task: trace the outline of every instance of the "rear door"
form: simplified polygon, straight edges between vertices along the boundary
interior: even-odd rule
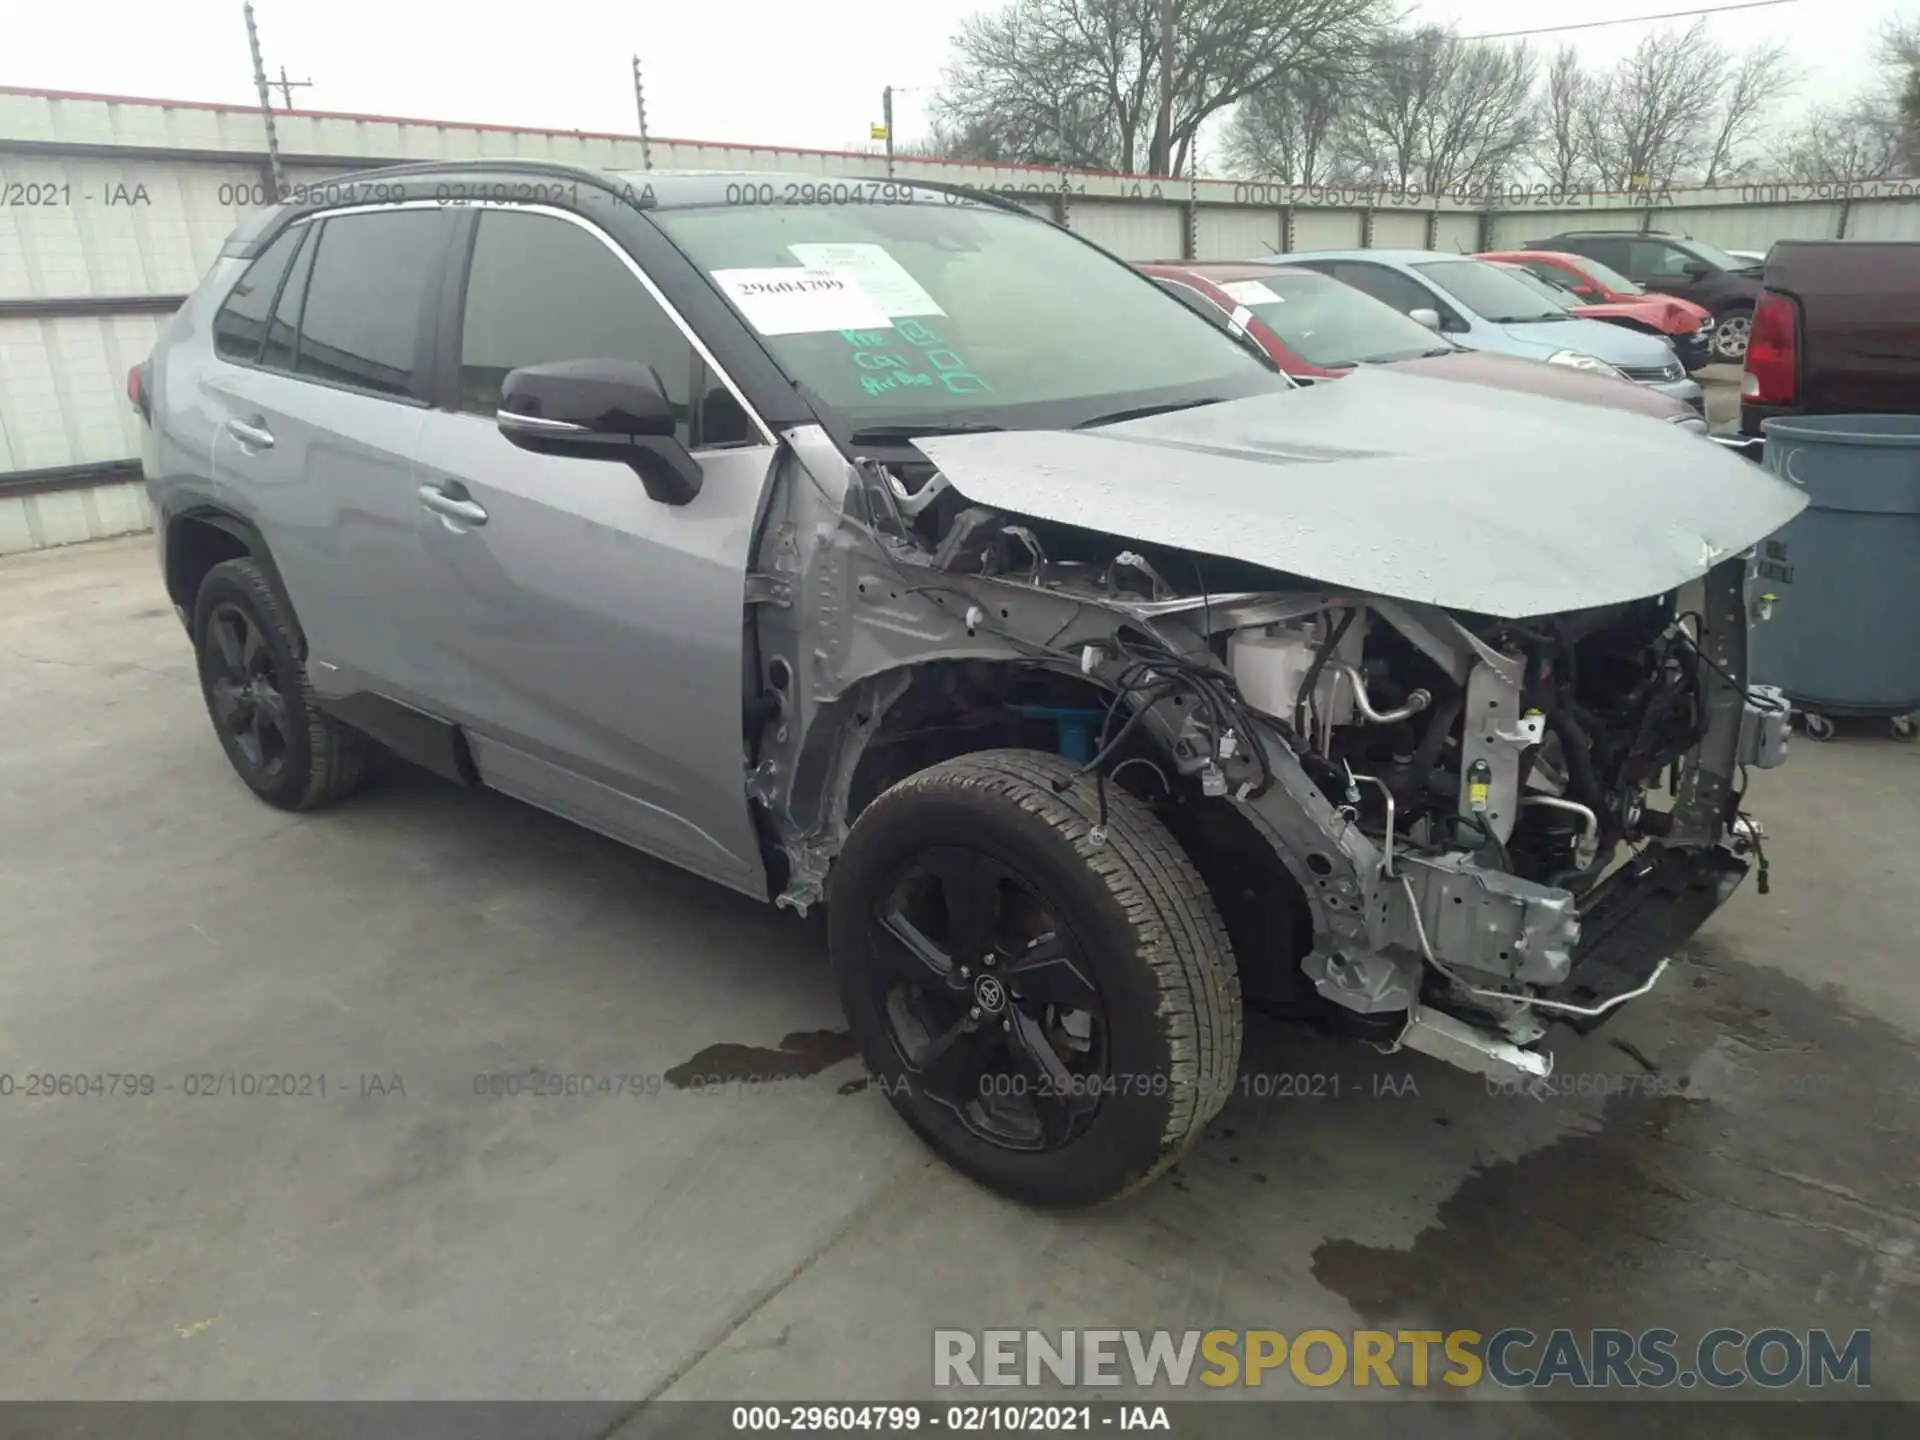
[[[536,207],[482,207],[472,214],[471,259],[457,309],[456,380],[443,407],[426,417],[413,518],[427,593],[418,614],[434,653],[432,709],[461,723],[486,783],[738,888],[765,896],[765,878],[744,792],[745,580],[753,528],[774,455],[771,438],[634,261],[609,236],[579,215]],[[703,469],[702,493],[679,508],[650,500],[638,477],[622,463],[529,454],[508,442],[494,422],[506,373],[525,364],[588,358],[630,359],[651,365],[681,418],[677,435]]]
[[[435,307],[453,233],[453,218],[436,206],[338,212],[296,225],[276,245],[297,238],[256,355],[236,352],[207,385],[224,418],[213,449],[216,482],[242,492],[270,547],[308,642],[310,679],[323,695],[369,690],[420,704],[432,659],[418,622],[419,566],[413,457],[425,423],[433,361]]]

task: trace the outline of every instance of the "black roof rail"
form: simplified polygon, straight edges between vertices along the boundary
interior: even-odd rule
[[[418,161],[376,166],[329,178],[331,183],[356,181],[372,177],[431,173],[443,170],[492,169],[546,174],[559,173],[582,179],[595,178],[606,179],[608,172],[562,161],[522,157],[463,157],[438,160]]]

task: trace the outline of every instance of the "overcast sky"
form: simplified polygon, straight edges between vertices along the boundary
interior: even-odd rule
[[[954,32],[965,15],[993,7],[991,0],[572,0],[422,4],[393,0],[256,0],[256,15],[268,64],[315,85],[294,92],[296,106],[448,120],[631,133],[635,123],[628,57],[638,51],[645,66],[650,131],[663,137],[865,149],[884,84],[898,86],[897,133],[905,139],[920,131]],[[253,94],[240,0],[13,0],[0,43],[0,84],[205,101],[252,102]],[[1869,76],[1872,39],[1881,20],[1903,9],[1897,0],[1800,0],[1709,20],[1714,37],[1727,45],[1786,42],[1806,76],[1794,103],[1841,97]],[[1464,35],[1652,13],[1724,0],[1576,0],[1562,8],[1528,0],[1429,0],[1412,9],[1417,20],[1456,24]],[[1538,46],[1572,42],[1592,64],[1606,64],[1631,48],[1648,26],[1624,25],[1537,37]]]

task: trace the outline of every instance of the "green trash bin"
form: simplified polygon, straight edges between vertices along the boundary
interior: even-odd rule
[[[1766,465],[1807,492],[1809,507],[1761,545],[1761,574],[1774,600],[1771,617],[1752,632],[1749,670],[1754,681],[1777,685],[1806,716],[1809,734],[1831,735],[1831,716],[1894,717],[1898,734],[1912,735],[1911,711],[1920,710],[1920,415],[1843,415],[1771,419],[1763,423]]]

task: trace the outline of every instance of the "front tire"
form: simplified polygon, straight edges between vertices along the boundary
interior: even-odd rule
[[[258,797],[279,808],[301,812],[345,796],[363,783],[372,757],[373,743],[325,714],[312,702],[297,632],[281,598],[259,566],[251,559],[235,559],[213,566],[203,579],[196,598],[193,629],[203,696],[217,735],[235,771]]]
[[[1174,1162],[1224,1104],[1236,1079],[1243,1030],[1238,978],[1226,931],[1199,872],[1163,824],[1138,799],[1110,784],[1102,836],[1093,780],[1059,757],[1020,749],[964,755],[910,776],[879,796],[858,819],[833,871],[829,920],[831,950],[847,1014],[870,1071],[908,1124],[957,1169],[997,1191],[1038,1205],[1077,1206],[1108,1200],[1146,1183]]]

